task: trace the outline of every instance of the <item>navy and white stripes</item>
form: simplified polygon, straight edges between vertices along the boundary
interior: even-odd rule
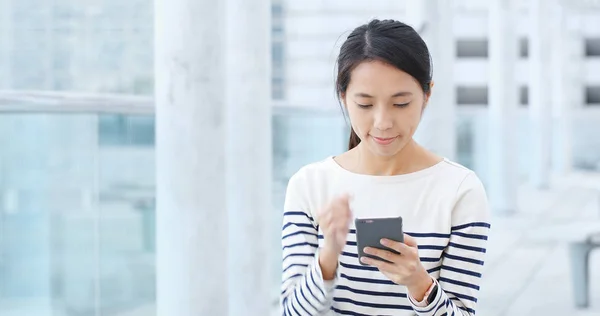
[[[486,251],[485,244],[490,225],[486,223],[474,223],[453,227],[450,234],[420,233],[408,233],[418,240],[422,263],[438,282],[442,289],[433,303],[426,307],[420,308],[408,299],[405,287],[394,284],[373,267],[363,266],[358,263],[355,238],[355,230],[350,230],[346,247],[340,258],[339,275],[335,289],[329,284],[323,281],[318,264],[317,249],[320,236],[314,223],[310,217],[300,212],[288,212],[284,214],[283,243],[283,270],[282,299],[284,315],[317,315],[329,308],[342,315],[372,315],[376,314],[399,315],[398,311],[414,311],[421,315],[465,315],[474,314],[483,263],[482,256]]]
[[[289,181],[284,208],[282,231],[282,272],[281,305],[284,316],[344,315],[435,316],[445,315],[470,316],[475,314],[480,288],[490,227],[487,199],[482,183],[472,171],[446,160],[431,168],[404,176],[374,177],[353,174],[341,168],[331,159],[304,167]],[[324,242],[315,214],[318,208],[330,201],[337,193],[347,192],[353,196],[351,208],[355,216],[383,217],[402,216],[405,232],[417,240],[421,264],[440,287],[435,298],[431,303],[417,302],[408,295],[406,287],[394,283],[374,267],[359,264],[355,228],[350,228],[345,246],[339,258],[339,263],[334,280],[324,281],[318,264],[319,250]]]
[[[318,315],[330,307],[333,293],[333,287],[324,281],[319,267],[317,250],[318,246],[317,230],[311,217],[301,212],[288,212],[284,214],[284,224],[282,232],[283,252],[283,263],[282,304],[284,315]]]

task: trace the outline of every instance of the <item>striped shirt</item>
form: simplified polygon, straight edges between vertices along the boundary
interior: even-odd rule
[[[282,264],[282,289],[280,302],[283,315],[414,315],[424,316],[445,315],[474,315],[481,281],[487,240],[490,227],[487,197],[481,181],[472,171],[447,159],[429,168],[409,174],[390,176],[374,176],[357,174],[345,170],[330,157],[325,160],[307,165],[292,176],[288,184],[284,208],[282,234],[283,259]],[[324,281],[318,262],[319,250],[323,243],[323,236],[316,215],[318,210],[333,198],[346,192],[353,196],[350,206],[355,218],[403,216],[403,230],[417,240],[421,263],[439,286],[436,297],[429,303],[417,302],[408,295],[405,286],[395,284],[374,267],[360,265],[357,254],[356,231],[352,221],[345,248],[340,256],[336,276],[332,281]]]

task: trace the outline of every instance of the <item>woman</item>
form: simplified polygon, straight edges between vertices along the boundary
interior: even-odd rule
[[[351,123],[351,133],[348,152],[302,167],[289,181],[285,202],[282,238],[283,252],[283,277],[281,303],[285,315],[434,315],[474,315],[475,311],[487,238],[490,228],[487,198],[482,183],[473,172],[460,165],[438,156],[417,144],[413,137],[432,92],[431,58],[426,45],[414,29],[398,21],[374,20],[353,30],[342,46],[337,62],[337,93]],[[386,261],[362,258],[364,265],[359,264],[353,218],[402,216],[405,234],[404,243],[384,239],[381,245],[399,251],[399,255],[380,249],[364,249],[368,253]]]

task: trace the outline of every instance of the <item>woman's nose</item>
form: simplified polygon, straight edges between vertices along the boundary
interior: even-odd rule
[[[385,110],[380,110],[375,114],[374,127],[377,129],[383,131],[389,129],[393,127],[393,121],[391,115]]]

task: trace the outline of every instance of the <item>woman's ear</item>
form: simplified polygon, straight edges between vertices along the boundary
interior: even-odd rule
[[[426,92],[426,96],[425,98],[426,104],[429,100],[430,96],[431,96],[434,85],[435,84],[434,81],[431,81],[429,85],[429,89],[427,93]]]
[[[346,99],[345,96],[346,98],[346,93],[341,93],[340,95],[340,99],[342,103],[344,110],[348,110]]]
[[[424,94],[424,100],[422,108],[422,114],[423,112],[427,106],[431,95],[432,94],[432,90],[434,85],[434,83],[432,80],[429,85],[429,89],[427,93]]]
[[[434,85],[434,83],[432,80],[429,85],[429,89],[427,93],[425,93],[424,103],[423,106],[423,110],[425,109],[428,104],[429,100],[431,96]]]

